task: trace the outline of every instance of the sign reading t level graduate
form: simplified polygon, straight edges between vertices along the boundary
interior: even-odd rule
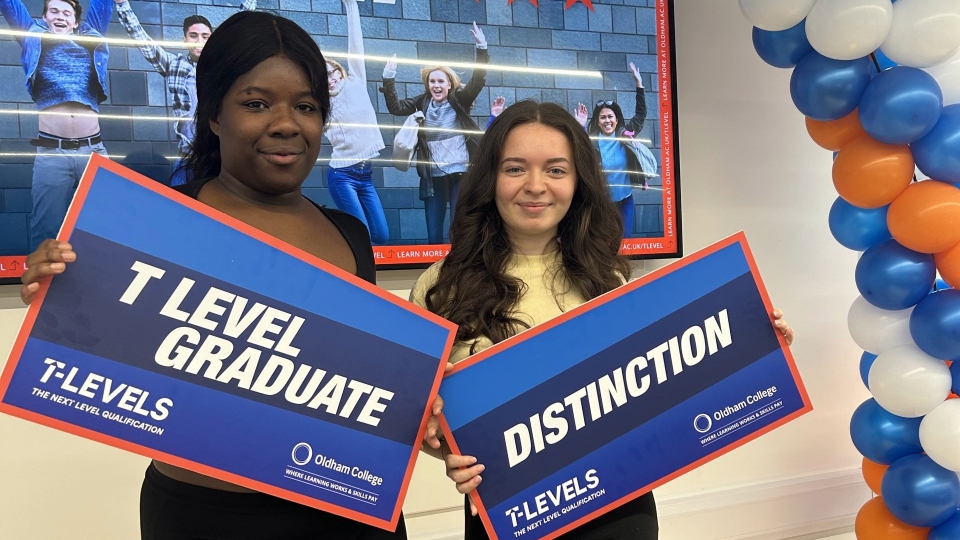
[[[78,259],[42,288],[30,309],[0,381],[1,411],[257,490],[387,529],[395,528],[427,418],[456,327],[318,259],[96,155],[88,167],[59,239],[71,241]]]
[[[445,401],[442,427],[454,453],[475,456],[485,469],[474,499],[491,538],[553,538],[812,409],[788,347],[771,323],[771,307],[742,232],[583,305],[551,321],[515,336],[457,365],[444,380],[439,392]]]

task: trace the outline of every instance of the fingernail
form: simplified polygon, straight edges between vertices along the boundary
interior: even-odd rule
[[[64,263],[52,263],[50,269],[56,271],[60,271],[64,269],[65,267]]]
[[[479,465],[478,467],[478,471],[481,472],[483,472],[485,470],[485,466],[483,465]]]

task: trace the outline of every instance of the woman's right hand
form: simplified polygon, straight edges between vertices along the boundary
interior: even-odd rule
[[[574,114],[575,118],[579,122],[581,126],[586,127],[587,123],[588,117],[587,107],[582,103],[578,103]]]
[[[393,54],[387,62],[385,66],[384,71],[390,71],[395,73],[397,70],[398,64],[396,60],[397,56],[396,54]]]
[[[472,456],[468,456],[449,454],[445,456],[445,462],[447,469],[447,476],[455,482],[458,492],[464,494],[468,494],[477,488],[482,480],[480,474],[484,469],[484,465],[476,463],[476,458]],[[477,510],[471,498],[470,503],[472,515],[477,515]]]
[[[37,249],[27,257],[26,264],[27,269],[21,277],[22,284],[20,291],[21,300],[26,304],[30,304],[33,300],[40,287],[40,281],[48,277],[62,273],[66,269],[66,264],[76,261],[76,255],[70,244],[53,239],[48,239],[41,243]]]

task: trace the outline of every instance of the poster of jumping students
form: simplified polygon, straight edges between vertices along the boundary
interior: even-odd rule
[[[682,254],[678,177],[672,0],[0,0],[0,173],[0,280],[14,281],[21,275],[26,257],[42,240],[56,236],[91,153],[102,154],[164,185],[177,185],[194,180],[183,160],[195,134],[196,65],[207,39],[220,23],[240,10],[267,10],[295,21],[315,39],[325,55],[332,109],[326,125],[322,153],[301,192],[312,201],[356,215],[368,228],[379,268],[429,264],[446,255],[450,222],[476,141],[504,108],[523,99],[561,104],[585,127],[600,154],[612,197],[625,223],[623,254],[636,257],[673,257]]]

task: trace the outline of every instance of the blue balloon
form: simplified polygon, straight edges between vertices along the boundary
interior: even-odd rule
[[[906,144],[914,142],[930,132],[939,120],[943,106],[943,96],[938,83],[930,74],[918,68],[899,66],[881,72],[868,84],[861,98],[858,111],[859,118],[864,129],[874,139],[889,144]]]
[[[951,289],[952,287],[943,279],[938,277],[935,282],[931,292],[935,292],[940,290]]]
[[[954,360],[951,365],[950,370],[952,377],[952,389],[953,393],[960,395],[960,360]]]
[[[953,183],[960,183],[960,104],[954,104],[943,107],[940,118],[935,126],[928,134],[911,144],[911,149],[917,165],[920,170],[930,178],[944,182]]]
[[[911,455],[902,458],[891,464],[883,476],[881,491],[885,504],[892,514],[905,523],[918,527],[932,527],[943,523],[954,515],[960,502],[960,477],[955,473],[937,464],[926,455]]]
[[[927,354],[935,358],[946,360],[960,358],[960,291],[953,289],[946,289],[929,294],[917,304],[910,317],[910,333],[917,346]]]
[[[861,378],[865,387],[869,390],[868,377],[869,371],[877,357],[877,355],[864,351],[861,356],[859,367]]]
[[[793,27],[782,31],[768,31],[753,27],[753,44],[759,56],[767,63],[775,67],[784,68],[793,67],[805,56],[813,50],[806,36],[805,19]]]
[[[832,206],[829,213],[829,228],[835,239],[843,246],[856,251],[862,251],[884,240],[892,238],[887,225],[887,214],[888,206],[872,209],[863,209],[850,204],[839,196]]]
[[[889,464],[903,457],[923,452],[919,437],[919,428],[922,418],[902,418],[884,410],[872,397],[860,405],[852,415],[850,427],[852,441],[861,455],[876,463]]]
[[[799,110],[806,116],[822,121],[835,120],[843,117],[855,110],[871,77],[872,65],[868,57],[848,61],[831,59],[813,51],[800,60],[792,74],[790,84],[791,97]]]
[[[893,310],[901,310],[914,306],[928,295],[936,277],[936,268],[933,255],[916,252],[901,245],[893,239],[888,239],[868,248],[859,259],[855,271],[856,284],[862,296],[873,305],[882,309]]]
[[[931,529],[928,534],[927,540],[955,540],[960,539],[960,511],[957,511],[951,518]]]
[[[880,67],[881,72],[883,70],[889,69],[898,65],[897,63],[893,61],[884,53],[879,48],[875,52],[875,56],[877,63]]]

